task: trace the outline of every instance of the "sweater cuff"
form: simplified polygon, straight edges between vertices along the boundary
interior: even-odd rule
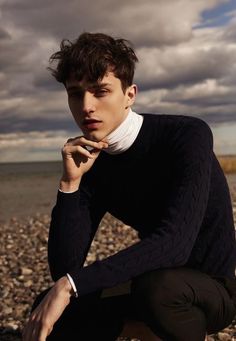
[[[69,201],[73,202],[74,199],[78,197],[79,197],[79,193],[80,193],[79,189],[73,192],[64,192],[59,189],[58,188],[57,197],[57,201],[65,201],[65,202]]]
[[[91,264],[76,270],[71,270],[69,273],[73,280],[76,287],[76,289],[79,294],[79,296],[81,296],[100,290],[108,288],[115,285],[119,284],[119,281],[114,281],[113,285],[110,285],[110,278],[106,278],[106,275],[104,275],[101,280],[100,270],[101,259]]]
[[[78,189],[76,192],[70,193],[65,193],[58,190],[57,194],[57,198],[55,208],[54,206],[53,212],[53,214],[56,209],[57,213],[59,211],[60,220],[63,214],[63,212],[66,212],[67,217],[69,215],[67,214],[73,213],[78,210],[78,204],[80,196],[80,192]]]
[[[78,189],[73,191],[63,191],[59,188],[58,190],[59,192],[69,194],[77,192]]]

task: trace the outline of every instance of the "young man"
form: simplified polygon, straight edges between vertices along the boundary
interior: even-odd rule
[[[126,40],[118,39],[102,34],[83,33],[75,42],[63,41],[60,50],[50,58],[58,63],[52,72],[56,79],[64,84],[68,95],[68,103],[74,118],[84,135],[69,139],[62,149],[64,171],[60,183],[56,205],[53,210],[49,235],[48,252],[50,269],[55,285],[40,296],[34,306],[33,311],[23,333],[24,341],[48,340],[115,340],[121,333],[126,316],[142,321],[149,326],[153,333],[165,340],[198,341],[204,340],[206,333],[214,333],[230,324],[236,312],[234,300],[235,290],[235,269],[236,249],[232,208],[227,181],[213,151],[213,137],[209,126],[201,119],[183,115],[137,114],[131,110],[137,91],[133,78],[137,58],[132,48]],[[138,231],[140,239],[137,243],[103,260],[96,261],[87,267],[83,266],[89,249],[100,222],[106,211]],[[130,293],[112,298],[101,297],[102,290],[130,281]]]

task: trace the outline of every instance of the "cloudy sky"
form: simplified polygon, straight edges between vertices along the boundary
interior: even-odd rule
[[[236,154],[236,0],[145,0],[132,0],[128,1],[118,0],[99,0],[95,1],[65,0],[52,1],[48,0],[0,0],[0,162],[51,160],[60,159],[60,148],[69,137],[78,135],[78,129],[73,121],[67,105],[67,99],[63,86],[55,81],[46,69],[50,55],[58,49],[62,38],[75,39],[82,31],[102,32],[132,40],[139,59],[135,80],[139,90],[134,110],[144,112],[191,115],[204,119],[211,126],[214,136],[214,149],[217,154]]]

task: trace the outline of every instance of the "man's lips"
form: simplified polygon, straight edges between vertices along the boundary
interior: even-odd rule
[[[86,128],[90,129],[94,129],[97,128],[102,121],[101,121],[94,119],[85,119],[83,120],[83,124]]]

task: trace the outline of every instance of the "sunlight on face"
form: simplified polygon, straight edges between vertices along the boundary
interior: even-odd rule
[[[73,116],[77,124],[88,139],[99,141],[103,139],[121,124],[121,123],[126,117],[129,111],[130,106],[134,103],[136,92],[136,85],[131,85],[123,92],[120,79],[114,76],[114,72],[107,72],[107,73],[102,80],[95,83],[89,83],[85,80],[79,81],[72,75],[66,83],[66,88],[68,95],[68,103]]]

